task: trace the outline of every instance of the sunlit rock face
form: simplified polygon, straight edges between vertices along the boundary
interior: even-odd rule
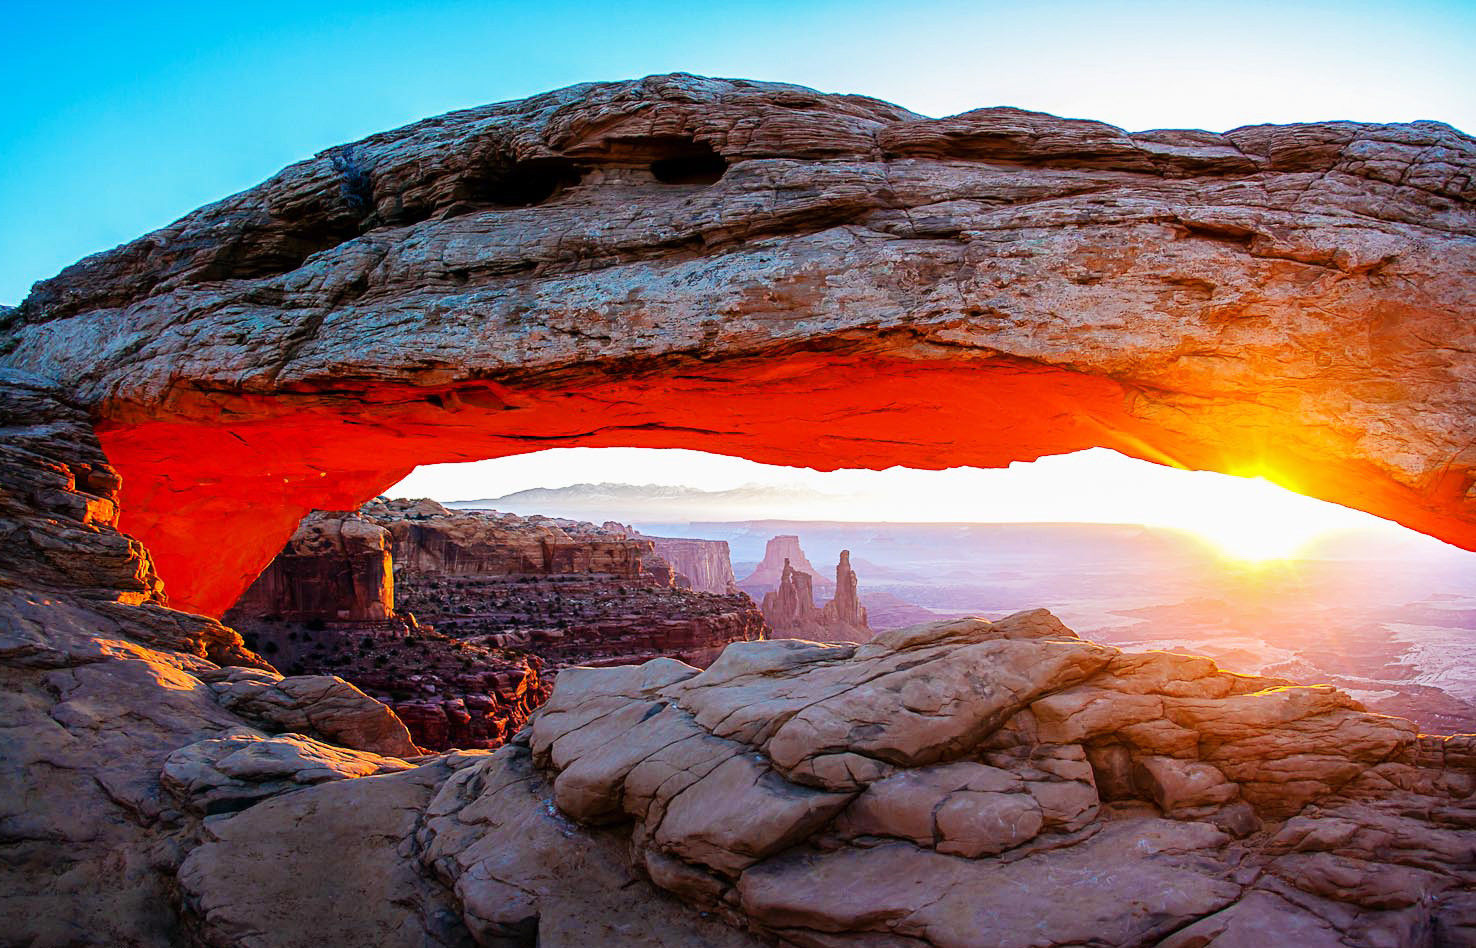
[[[586,864],[611,865],[606,848],[625,850],[643,882],[621,888],[634,894],[656,889],[765,943],[826,946],[1003,946],[1251,944],[1257,932],[1301,932],[1309,944],[1454,946],[1476,934],[1471,855],[1472,738],[1419,738],[1409,721],[1372,714],[1335,689],[1232,674],[1204,658],[1160,652],[1130,653],[1082,641],[1045,610],[993,621],[963,619],[890,631],[859,647],[784,640],[734,644],[704,672],[664,659],[636,667],[568,670],[515,744],[463,768],[440,787],[420,834],[422,859],[460,898],[468,926],[482,944],[510,943],[521,932],[594,932]],[[666,919],[638,901],[611,943],[667,944],[640,927]],[[211,905],[226,888],[186,882],[187,897]],[[215,856],[245,867],[252,856],[215,845]],[[260,813],[254,830],[269,833],[287,818]]]
[[[989,466],[1100,445],[1152,461],[1266,476],[1476,549],[1476,341],[1472,139],[1444,125],[1336,123],[1128,134],[1110,126],[996,107],[933,120],[880,101],[779,85],[675,75],[568,89],[443,116],[330,150],[148,236],[70,267],[1,318],[0,360],[60,381],[97,415],[108,456],[128,484],[129,528],[147,543],[176,603],[219,615],[269,560],[309,508],[352,509],[421,463],[474,459],[569,445],[679,446],[815,468]]]
[[[727,541],[685,538],[648,537],[653,543],[655,553],[668,563],[677,574],[686,578],[694,590],[722,594],[732,594],[738,592]]]

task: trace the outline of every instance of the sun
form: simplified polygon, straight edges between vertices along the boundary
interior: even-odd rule
[[[1182,526],[1203,538],[1227,558],[1254,563],[1294,558],[1316,540],[1342,525],[1339,510],[1279,487],[1262,477],[1227,477],[1202,498],[1203,505],[1186,518]]]

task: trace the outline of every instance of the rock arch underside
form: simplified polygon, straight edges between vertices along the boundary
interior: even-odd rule
[[[1476,548],[1476,255],[1471,138],[1446,126],[1336,123],[1127,134],[1110,126],[997,107],[934,121],[879,101],[770,84],[675,77],[580,87],[440,117],[328,151],[134,242],[87,259],[35,287],[0,335],[6,364],[65,381],[93,411],[106,452],[124,477],[129,529],[148,544],[176,605],[218,616],[271,558],[307,509],[354,507],[422,463],[476,459],[563,445],[681,446],[809,467],[991,466],[1094,446],[1184,467],[1262,474],[1303,492],[1381,515],[1467,548]]]
[[[0,937],[33,944],[859,946],[1303,944],[1447,947],[1476,940],[1476,736],[1429,736],[1328,686],[1235,674],[1204,658],[1093,645],[1043,611],[895,629],[861,646],[736,641],[705,671],[668,659],[617,668],[565,669],[529,726],[496,751],[423,755],[391,710],[337,677],[281,675],[217,620],[311,508],[352,509],[420,465],[575,445],[687,447],[815,468],[991,466],[1099,445],[1162,464],[1260,475],[1476,550],[1476,140],[1437,122],[1138,132],[1001,107],[933,120],[873,99],[772,84],[676,75],[571,88],[439,117],[333,149],[132,243],[78,262],[0,316]]]

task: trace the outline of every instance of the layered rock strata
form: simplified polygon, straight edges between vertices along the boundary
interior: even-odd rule
[[[763,615],[746,595],[736,592],[717,594],[688,589],[668,562],[656,553],[654,541],[613,522],[602,525],[559,519],[517,516],[489,511],[449,510],[430,500],[373,502],[361,511],[392,534],[401,609],[435,626],[442,633],[499,648],[525,650],[555,667],[570,664],[639,662],[659,656],[677,657],[696,665],[707,665],[729,642],[756,639],[767,634]]]
[[[390,532],[354,512],[336,513],[315,512],[304,520],[285,546],[233,606],[230,615],[275,616],[291,621],[327,621],[372,622],[394,618],[395,609]]]
[[[1476,378],[1474,139],[1439,122],[1386,125],[1350,122],[1140,132],[998,107],[933,120],[877,100],[774,84],[672,75],[570,88],[438,117],[329,150],[154,233],[71,266],[0,317],[0,363],[54,378],[100,419],[109,459],[128,484],[130,529],[147,543],[177,602],[215,616],[235,601],[311,509],[354,509],[420,465],[576,445],[683,447],[815,468],[995,466],[1099,445],[1162,464],[1265,476],[1306,492],[1476,549]]]
[[[647,539],[621,526],[445,508],[433,501],[378,500],[355,512],[314,512],[226,617],[269,657],[294,674],[342,675],[393,707],[421,748],[495,748],[525,723],[528,715],[546,696],[557,668],[571,664],[617,664],[667,655],[705,666],[730,642],[760,638],[767,632],[761,612],[741,592],[722,595],[691,591]]]
[[[654,552],[669,564],[678,575],[686,578],[695,591],[731,595],[739,592],[731,561],[728,541],[688,538],[647,537],[653,544]]]
[[[634,537],[620,524],[601,525],[549,517],[525,517],[494,511],[448,509],[432,500],[390,500],[379,498],[365,505],[358,514],[386,529],[392,538],[396,569],[405,575],[464,576],[485,577],[596,574],[633,582],[647,575],[654,544]]]
[[[238,633],[208,618],[168,609],[145,547],[117,529],[119,476],[109,467],[83,411],[45,381],[0,370],[0,535],[6,547],[0,562],[0,920],[0,942],[21,945],[177,945],[191,941],[178,913],[176,868],[201,835],[204,815],[228,813],[285,790],[410,767],[392,754],[416,751],[389,710],[340,680],[284,677],[247,649]]]
[[[886,633],[859,647],[780,641],[734,644],[706,672],[658,661],[636,668],[567,672],[521,741],[448,781],[426,826],[427,855],[462,892],[475,892],[489,870],[526,894],[487,905],[489,931],[542,923],[538,871],[458,857],[474,839],[506,841],[517,816],[545,800],[585,827],[624,827],[637,865],[655,885],[754,934],[795,945],[1231,945],[1273,930],[1312,944],[1457,945],[1476,934],[1473,738],[1420,739],[1408,721],[1367,713],[1334,689],[1229,674],[1205,659],[1162,653],[1131,654],[1081,641],[1043,610],[995,622],[960,620]]]

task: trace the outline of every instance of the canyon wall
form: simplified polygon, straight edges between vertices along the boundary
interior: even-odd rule
[[[233,613],[259,616],[276,615],[292,621],[327,620],[369,621],[390,619],[395,613],[390,534],[382,527],[354,513],[327,514],[316,512],[307,516],[287,544],[233,606]]]
[[[655,551],[655,541],[614,522],[598,525],[578,521],[469,510],[449,510],[432,501],[381,500],[365,505],[361,514],[384,527],[395,539],[395,566],[402,609],[461,639],[531,652],[557,667],[565,664],[640,661],[664,655],[705,666],[728,642],[758,639],[766,634],[763,616],[749,597],[735,590],[717,594],[688,588],[671,565]]]
[[[643,574],[643,559],[652,552],[652,543],[632,538],[627,531],[575,521],[541,517],[524,517],[492,511],[450,510],[431,500],[375,500],[361,509],[361,515],[381,525],[393,536],[396,568],[406,572],[444,576],[515,576],[596,573],[633,581]]]
[[[705,667],[729,642],[756,640],[768,634],[763,614],[747,596],[734,590],[719,594],[692,590],[655,549],[655,541],[619,525],[446,508],[431,500],[380,500],[352,512],[315,512],[306,517],[286,546],[225,616],[253,645],[291,673],[339,674],[390,705],[404,721],[418,745],[431,749],[498,746],[525,722],[564,665],[638,662],[665,655]],[[711,547],[696,547],[700,566],[710,562]]]
[[[128,490],[128,528],[148,545],[176,603],[215,616],[237,599],[310,509],[355,509],[420,464],[480,459],[566,445],[682,447],[812,468],[995,466],[1099,445],[1162,464],[1258,476],[1476,549],[1475,139],[1437,121],[1387,125],[1351,122],[1140,132],[1002,107],[931,119],[874,99],[783,85],[674,75],[570,88],[442,116],[331,149],[145,237],[75,264],[0,314],[0,363],[58,381],[99,421],[99,437]]]
[[[655,552],[667,562],[680,575],[687,577],[693,589],[704,592],[730,594],[738,592],[727,541],[685,538],[648,537],[653,542]]]

